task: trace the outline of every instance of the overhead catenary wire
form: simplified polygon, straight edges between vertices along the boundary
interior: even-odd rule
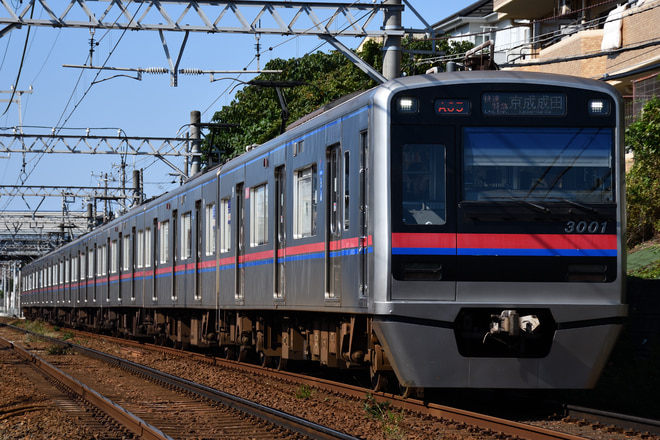
[[[233,81],[221,94],[217,96],[201,114],[204,115],[214,106],[216,102],[226,94],[231,92],[236,86]],[[290,43],[292,41],[297,40],[301,37],[306,35],[303,32],[302,34],[293,36],[284,40],[284,41],[275,45],[268,47],[268,51],[273,51],[283,45]],[[328,43],[323,41],[312,49],[307,51],[303,56],[303,57],[309,54],[317,51],[322,47]],[[251,61],[244,67],[244,70],[249,68],[254,63],[258,60],[256,54]],[[337,11],[335,13],[321,22],[328,22],[336,17]],[[359,21],[369,15],[369,12],[366,12],[355,21]],[[350,7],[363,2],[357,0],[346,6]],[[237,82],[242,74],[238,74],[233,80]],[[312,26],[307,29],[308,32],[312,30],[316,27]]]
[[[82,70],[67,103],[62,112],[56,124],[58,134],[63,128],[76,110],[88,94],[94,84],[94,81],[90,84],[74,106],[69,114],[65,117],[66,112],[69,105],[73,100],[76,91],[81,81],[83,74]],[[45,153],[41,153],[36,159],[36,161],[32,166],[31,170],[27,171],[25,168],[25,162],[17,181],[17,187],[20,180],[20,185],[24,185],[39,164]],[[127,30],[128,29],[124,29],[121,35],[106,58],[103,66],[105,66],[121,41]],[[6,210],[13,198],[13,196],[5,199],[5,201],[0,209],[0,212]],[[99,70],[94,79],[96,80],[102,71]],[[116,19],[115,23],[122,17],[121,13]],[[143,4],[141,2],[137,9],[138,12]],[[64,121],[62,124],[61,122],[64,117]],[[34,12],[34,6],[31,11]]]
[[[18,87],[25,59],[25,57],[29,40],[31,27],[29,27],[26,33],[26,37],[23,49],[18,71],[14,85],[12,88],[12,93],[8,101],[7,106],[1,115],[5,115],[9,109],[13,100]],[[31,7],[30,18],[32,19],[34,12],[34,2]]]

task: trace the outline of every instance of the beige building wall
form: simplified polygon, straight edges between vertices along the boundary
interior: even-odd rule
[[[660,0],[648,2],[638,8],[634,8],[626,12],[623,22],[622,29],[622,41],[624,47],[635,45],[647,44],[647,46],[634,50],[627,51],[614,55],[607,56],[607,60],[606,69],[610,74],[619,70],[627,70],[650,61],[660,59],[660,45],[648,45],[652,40],[656,40],[660,34]]]
[[[589,78],[600,78],[607,73],[611,75],[660,60],[660,45],[656,42],[653,46],[652,41],[657,39],[660,34],[660,0],[653,0],[642,5],[625,11],[621,30],[623,51],[610,51],[606,53],[601,51],[601,46],[604,34],[602,29],[588,30],[577,33],[547,48],[541,50],[536,58],[529,60],[530,65],[526,66],[522,63],[513,70],[519,70],[566,74]],[[593,55],[593,57],[563,62],[557,62],[564,58],[578,57],[584,55]],[[626,50],[635,45],[646,45],[634,50]],[[536,65],[533,64],[546,60],[553,63]]]

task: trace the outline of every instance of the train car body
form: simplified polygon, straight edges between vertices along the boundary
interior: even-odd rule
[[[369,367],[376,389],[392,374],[404,388],[426,387],[587,388],[595,385],[625,319],[625,218],[622,103],[614,89],[603,83],[570,77],[514,72],[461,72],[396,79],[311,116],[277,138],[197,177],[171,192],[138,207],[23,268],[22,273],[22,304],[25,315],[85,328],[202,347],[217,347],[236,360],[257,353],[264,364],[304,359],[339,368]]]

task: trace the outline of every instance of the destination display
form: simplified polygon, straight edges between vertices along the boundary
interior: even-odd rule
[[[487,92],[482,95],[482,114],[485,116],[564,116],[566,113],[566,96],[562,93],[545,93]]]
[[[436,114],[443,115],[468,115],[470,112],[470,104],[469,100],[465,99],[436,99],[434,105],[435,110]]]

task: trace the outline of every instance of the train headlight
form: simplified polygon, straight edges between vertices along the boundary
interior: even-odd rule
[[[603,99],[593,99],[588,101],[588,111],[589,115],[594,116],[606,116],[610,114],[610,101]]]
[[[397,98],[397,111],[400,113],[417,113],[419,106],[419,102],[418,98],[414,97],[404,97],[406,96]]]

